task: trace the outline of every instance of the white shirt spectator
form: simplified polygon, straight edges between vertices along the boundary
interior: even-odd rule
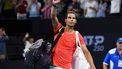
[[[120,13],[121,1],[122,0],[111,0],[111,3],[110,14],[116,13]]]
[[[88,18],[95,17],[96,17],[96,12],[98,8],[98,2],[97,4],[96,0],[91,0],[93,1],[87,1],[84,8],[86,11],[85,17],[90,17]]]

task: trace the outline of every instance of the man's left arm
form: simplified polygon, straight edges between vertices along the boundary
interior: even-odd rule
[[[82,46],[82,49],[86,58],[90,65],[90,69],[95,69],[95,67],[92,56],[91,55],[85,44],[80,45]]]
[[[90,65],[90,69],[96,69],[94,63],[93,59],[91,55],[91,54],[87,48],[86,43],[85,45],[85,41],[82,35],[79,33],[80,45],[85,56]]]

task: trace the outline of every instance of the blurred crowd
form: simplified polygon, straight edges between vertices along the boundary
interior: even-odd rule
[[[122,11],[122,7],[121,0],[63,0],[59,8],[58,9],[58,13],[56,13],[60,16],[64,15],[67,11],[68,10],[74,10],[77,14],[79,18],[85,17],[86,18],[103,17],[110,16],[114,16],[118,15],[117,16],[121,15]],[[50,18],[51,11],[51,7],[52,5],[51,0],[0,0],[0,18],[8,18],[25,19],[50,19],[51,17]]]
[[[12,36],[9,36],[6,34],[6,31],[4,27],[0,27],[0,63],[4,62],[4,60],[8,59],[9,52],[8,52],[7,46],[9,45],[7,44],[8,42],[7,41],[11,42],[11,41],[14,41],[14,40],[16,41],[16,40],[19,40],[19,38],[16,37],[16,40],[15,39],[13,40],[13,39],[11,39]],[[25,33],[24,37],[21,38],[20,40],[22,40],[22,43],[24,44],[23,49],[19,49],[22,50],[22,53],[20,52],[23,57],[25,56],[25,52],[27,52],[34,42],[34,37],[32,36],[33,35],[27,32],[27,33]],[[19,51],[17,51],[15,50],[16,52],[13,52],[11,54],[14,54],[15,53],[19,55],[17,52],[19,52]],[[15,57],[15,55],[11,55]],[[17,44],[19,46],[19,43]],[[16,43],[15,41],[14,43]],[[14,50],[14,49],[11,49]],[[10,40],[12,40],[10,41]],[[16,48],[16,49],[18,49]],[[21,42],[20,42],[21,43]],[[10,44],[9,44],[10,45]],[[20,44],[21,45],[21,44]],[[15,45],[16,46],[16,45]]]

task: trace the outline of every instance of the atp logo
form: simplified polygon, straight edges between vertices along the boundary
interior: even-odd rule
[[[96,36],[92,35],[87,35],[89,36],[84,36],[84,39],[87,46],[93,46],[93,51],[104,51],[104,44],[103,46],[104,40],[104,36],[100,35],[94,35]]]

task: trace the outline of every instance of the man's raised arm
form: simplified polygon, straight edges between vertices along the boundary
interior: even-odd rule
[[[52,3],[53,4],[51,10],[51,15],[52,23],[54,30],[56,28],[59,22],[57,16],[57,9],[56,4],[57,4],[61,1],[59,0],[53,0]]]

